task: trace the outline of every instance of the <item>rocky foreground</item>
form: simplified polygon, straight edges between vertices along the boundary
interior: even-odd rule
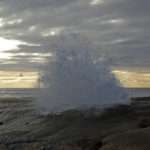
[[[18,99],[10,99],[1,99],[0,102],[0,150],[150,150],[150,98],[143,98],[133,99],[131,105],[123,105],[115,106],[106,110],[102,112],[101,110],[92,108],[87,110],[80,111],[76,110],[69,110],[59,114],[40,115],[34,108],[34,103],[30,98],[22,100]]]

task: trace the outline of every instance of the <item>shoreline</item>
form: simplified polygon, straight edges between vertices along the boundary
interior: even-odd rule
[[[46,150],[125,150],[134,150],[133,147],[137,145],[136,150],[150,150],[150,143],[142,140],[144,138],[150,137],[150,97],[148,98],[143,98],[143,104],[142,99],[137,98],[133,100],[129,105],[117,105],[113,107],[109,107],[102,112],[97,109],[90,109],[83,111],[75,110],[68,110],[58,114],[51,113],[47,115],[40,115],[33,109],[33,105],[30,100],[28,101],[25,100],[21,101],[16,99],[16,101],[9,99],[9,101],[4,100],[0,102],[0,150],[41,150],[42,147]],[[144,147],[148,147],[149,149],[144,149]]]

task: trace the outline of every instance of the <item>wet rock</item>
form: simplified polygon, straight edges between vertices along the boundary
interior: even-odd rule
[[[14,144],[9,146],[9,149],[14,150],[45,150],[42,144],[38,143],[25,143],[21,144]],[[0,150],[1,150],[1,149],[0,148]]]
[[[138,127],[141,128],[145,128],[150,127],[150,119],[148,118],[144,118],[146,119],[141,119],[139,122]]]
[[[0,122],[0,126],[4,124],[4,122]]]
[[[102,147],[103,144],[101,140],[93,139],[81,139],[83,140],[79,140],[77,143],[77,145],[81,147],[82,149],[89,150],[97,150],[101,147]]]
[[[105,145],[99,150],[150,150],[150,141],[149,143],[150,135],[150,129],[148,128],[144,129],[143,129],[131,131],[127,131],[124,133],[119,134],[108,137],[104,139],[104,141]]]
[[[54,150],[83,150],[81,147],[73,145],[59,145],[55,147]]]
[[[8,150],[7,146],[3,144],[0,144],[0,150]]]

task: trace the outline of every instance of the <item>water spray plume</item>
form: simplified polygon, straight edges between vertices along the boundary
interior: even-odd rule
[[[46,112],[53,111],[62,111],[68,109],[80,108],[91,107],[95,107],[118,104],[119,103],[127,103],[127,96],[124,92],[123,88],[121,88],[119,82],[115,78],[111,72],[108,62],[102,57],[97,57],[97,52],[94,48],[94,45],[87,39],[80,35],[76,34],[70,34],[68,35],[62,35],[58,37],[56,36],[51,43],[51,47],[53,56],[45,66],[43,69],[43,73],[42,80],[44,87],[41,91],[38,100],[38,105],[41,110]]]

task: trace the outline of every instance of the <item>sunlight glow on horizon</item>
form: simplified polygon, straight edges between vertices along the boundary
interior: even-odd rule
[[[39,83],[39,73],[36,71],[23,71],[19,70],[13,71],[5,70],[1,70],[0,73],[0,88],[37,88]],[[150,88],[150,72],[140,72],[136,71],[120,70],[114,70],[112,71],[118,80],[119,80],[123,87],[128,88]]]
[[[38,72],[30,71],[0,71],[0,88],[36,88],[38,83],[37,81],[38,81],[39,76]]]
[[[119,80],[123,87],[130,88],[150,88],[150,72],[144,72],[136,71],[120,70],[114,70],[111,72],[113,72],[118,80]]]

